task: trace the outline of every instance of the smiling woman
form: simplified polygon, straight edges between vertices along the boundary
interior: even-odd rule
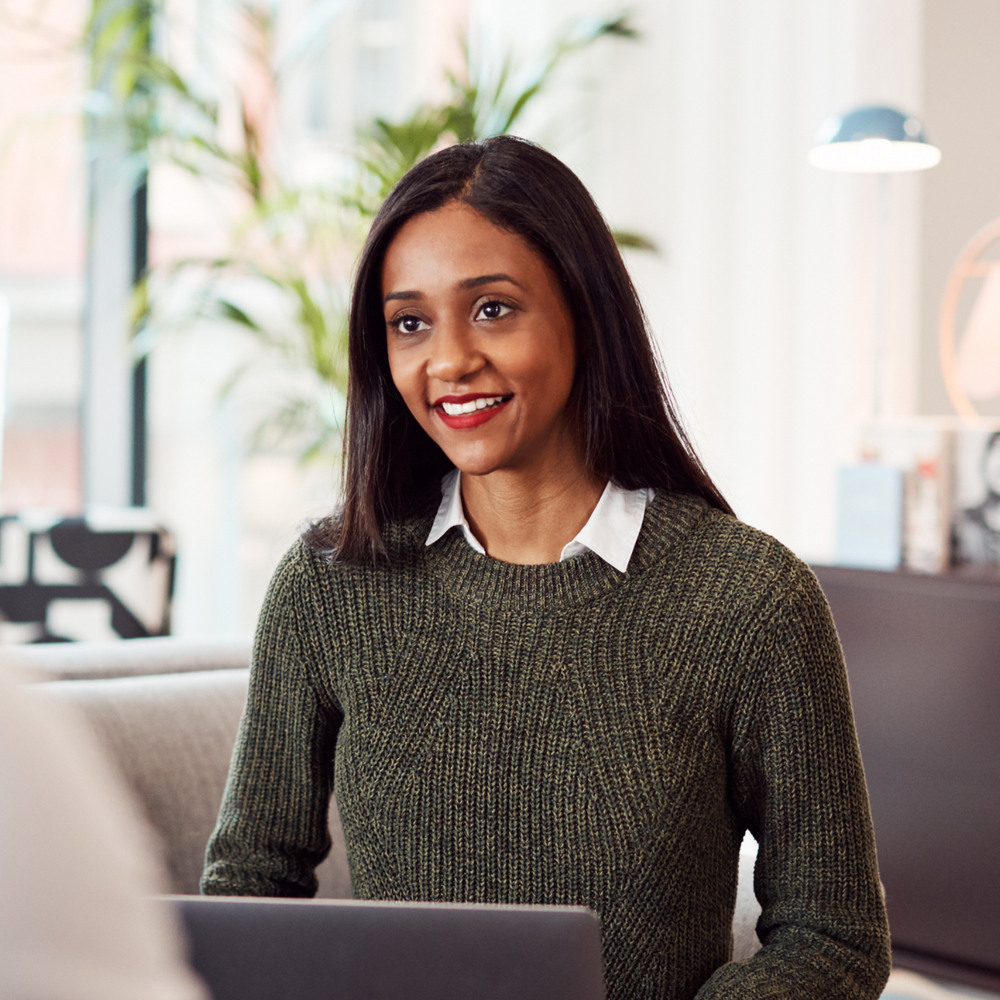
[[[451,147],[417,165],[390,194],[372,225],[359,265],[351,308],[349,401],[343,509],[338,518],[314,526],[309,544],[353,563],[384,554],[382,526],[414,513],[450,468],[466,471],[460,490],[471,521],[487,502],[495,509],[494,534],[516,523],[517,536],[485,547],[504,561],[528,564],[550,562],[556,533],[578,530],[609,482],[625,491],[661,488],[701,497],[713,508],[732,513],[688,443],[656,361],[641,306],[610,231],[585,187],[565,165],[534,145],[508,136]],[[512,395],[511,403],[479,433],[438,438],[436,432],[466,430],[444,424],[444,402],[465,404],[480,393]],[[503,464],[489,480],[458,462],[450,449],[461,447],[485,462],[502,437],[516,462],[529,461],[520,473]],[[409,378],[424,377],[439,395],[415,400]],[[502,379],[524,379],[521,400]],[[570,382],[555,394],[548,384],[558,376]],[[415,334],[414,362],[402,361]],[[482,309],[464,313],[459,330],[456,309]],[[441,316],[424,315],[429,305]]]
[[[203,881],[205,893],[295,896],[315,893],[314,868],[330,848],[325,812],[335,787],[356,897],[360,898],[588,905],[601,916],[607,989],[610,1000],[738,1000],[762,996],[817,1000],[875,1000],[888,974],[888,934],[842,656],[827,605],[810,570],[772,538],[738,522],[691,450],[658,369],[640,304],[612,237],[584,186],[562,163],[529,142],[504,137],[446,148],[409,171],[373,222],[359,265],[352,304],[344,504],[334,515],[314,525],[277,570],[258,627],[247,708]],[[760,844],[756,873],[762,949],[750,960],[732,963],[732,923],[740,845],[748,829]]]

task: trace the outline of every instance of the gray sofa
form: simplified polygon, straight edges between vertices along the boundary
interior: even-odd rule
[[[75,707],[86,719],[161,840],[173,893],[196,893],[206,845],[216,817],[248,685],[249,640],[190,642],[173,639],[140,639],[117,643],[68,644],[6,648],[0,656],[0,669],[17,669],[45,697],[56,698]],[[753,855],[741,856],[739,889],[734,924],[734,958],[748,957],[760,946],[754,929],[760,910],[753,893]],[[349,897],[352,890],[335,798],[329,810],[333,850],[317,871],[321,898]]]

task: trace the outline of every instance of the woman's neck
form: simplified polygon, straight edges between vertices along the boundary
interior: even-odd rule
[[[473,533],[491,557],[513,564],[534,565],[557,562],[565,545],[577,535],[595,509],[606,484],[590,476],[579,462],[567,462],[540,471],[502,470],[479,476],[463,474],[461,478],[462,501],[466,518]]]

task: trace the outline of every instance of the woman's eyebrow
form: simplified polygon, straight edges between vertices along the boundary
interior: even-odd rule
[[[507,274],[503,273],[496,273],[465,279],[460,282],[458,288],[467,289],[478,287],[482,285],[500,281],[508,282],[519,288],[524,288],[520,283]]]
[[[396,291],[388,293],[383,300],[383,304],[393,300],[403,300],[424,299],[423,292],[415,291]]]
[[[524,286],[509,275],[504,273],[496,273],[463,279],[456,287],[465,290],[500,281],[507,282],[523,289]],[[393,300],[421,300],[425,298],[422,292],[414,290],[392,291],[383,298],[383,305]]]

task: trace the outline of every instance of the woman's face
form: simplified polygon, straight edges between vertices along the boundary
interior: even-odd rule
[[[557,280],[547,264],[522,237],[498,227],[463,203],[453,202],[437,210],[414,217],[401,228],[387,250],[382,271],[382,290],[389,363],[393,381],[417,421],[457,467],[470,475],[484,475],[499,470],[525,470],[576,455],[577,444],[566,409],[574,378],[576,355],[573,323]]]

